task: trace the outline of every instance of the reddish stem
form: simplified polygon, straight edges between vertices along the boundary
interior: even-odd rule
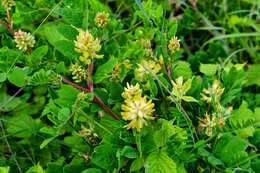
[[[9,31],[12,35],[14,34],[13,25],[12,18],[9,12],[9,11],[8,9],[6,13],[7,19],[6,17],[7,21],[6,19],[7,23],[6,26]]]
[[[107,112],[116,120],[120,120],[120,118],[108,107],[104,104],[102,100],[98,97],[94,91],[91,91],[93,92],[94,96],[93,102],[97,103]],[[91,92],[90,89],[86,88],[83,87],[75,83],[63,78],[63,82],[64,82],[70,85],[75,87],[76,88],[80,90],[88,93]]]

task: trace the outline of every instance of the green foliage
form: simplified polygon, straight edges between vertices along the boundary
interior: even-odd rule
[[[117,0],[102,1],[98,0],[38,0],[34,1],[16,0],[14,7],[11,0],[0,0],[0,156],[0,173],[15,173],[19,172],[32,173],[117,173],[121,172],[174,173],[232,173],[243,172],[258,173],[260,169],[260,100],[259,55],[260,27],[259,2],[250,0],[228,1],[203,0],[191,1],[127,0],[123,1]],[[20,50],[18,44],[27,46],[28,50]],[[90,59],[90,64],[83,61],[86,56]],[[82,29],[84,35],[78,35]]]

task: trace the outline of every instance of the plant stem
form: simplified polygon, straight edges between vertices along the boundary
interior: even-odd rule
[[[104,104],[102,100],[98,97],[96,93],[94,91],[92,92],[94,95],[93,103],[94,102],[98,104],[107,112],[116,120],[120,120],[120,119],[109,107]],[[83,87],[75,83],[63,78],[62,80],[63,82],[75,87],[76,88],[82,91],[87,93],[91,92],[90,89],[86,88]]]
[[[88,87],[91,93],[92,91],[93,93],[93,84],[92,77],[94,66],[94,61],[92,60],[90,64],[88,66],[88,77],[87,81]]]

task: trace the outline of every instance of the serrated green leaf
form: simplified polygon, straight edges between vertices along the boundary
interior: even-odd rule
[[[168,156],[166,152],[161,151],[159,152],[154,152],[150,154],[147,158],[145,162],[145,172],[148,173],[177,173],[176,163]]]

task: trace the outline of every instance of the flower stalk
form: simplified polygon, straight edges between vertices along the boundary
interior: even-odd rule
[[[120,119],[109,107],[104,104],[104,103],[97,95],[94,91],[92,91],[88,88],[83,87],[75,83],[70,81],[67,79],[63,78],[62,80],[63,82],[68,84],[82,91],[87,93],[91,92],[95,95],[94,96],[93,102],[99,104],[106,112],[110,114],[112,118],[114,118],[116,120],[120,120]]]

